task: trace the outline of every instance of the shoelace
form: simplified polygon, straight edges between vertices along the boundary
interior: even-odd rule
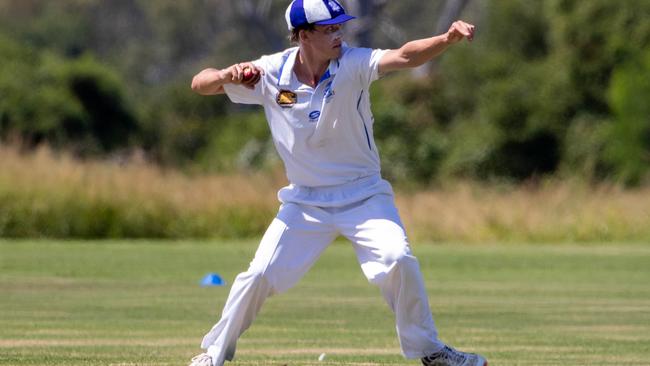
[[[424,360],[429,363],[444,361],[448,363],[451,362],[452,365],[462,365],[466,359],[465,355],[447,346],[445,346],[441,351],[435,354],[425,357]]]

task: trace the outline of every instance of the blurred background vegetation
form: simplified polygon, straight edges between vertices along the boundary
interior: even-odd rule
[[[647,187],[650,179],[650,2],[645,0],[611,1],[543,0],[473,0],[422,1],[352,0],[342,1],[359,19],[346,26],[348,42],[359,47],[396,48],[406,41],[443,32],[456,17],[478,25],[475,42],[457,45],[431,64],[411,72],[396,73],[374,84],[372,92],[376,139],[381,152],[384,175],[403,190],[420,190],[459,181],[523,185],[546,180],[579,181],[591,185],[609,185],[633,188]],[[131,161],[165,171],[179,171],[192,176],[265,174],[279,187],[281,170],[261,108],[232,105],[225,96],[203,97],[193,94],[189,87],[192,76],[205,67],[223,67],[289,47],[284,14],[288,1],[256,0],[147,1],[141,0],[0,0],[0,143],[5,172],[0,179],[0,236],[32,236],[37,235],[105,237],[106,230],[84,235],[46,229],[18,230],[26,221],[17,217],[33,217],[29,208],[17,215],[18,196],[41,204],[57,194],[16,193],[19,185],[10,173],[8,159],[22,159],[17,166],[30,171],[28,154],[42,146],[80,162],[96,160],[124,164]],[[203,228],[194,232],[159,230],[151,236],[222,235],[222,231]],[[117,230],[115,236],[147,236],[147,230]],[[265,225],[254,224],[241,232],[256,232]],[[455,239],[438,233],[426,238]],[[257,214],[247,213],[244,222]],[[644,210],[640,218],[650,220]],[[60,206],[71,207],[64,199]]]

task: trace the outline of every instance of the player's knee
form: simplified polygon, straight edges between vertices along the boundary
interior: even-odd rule
[[[404,258],[410,256],[410,250],[407,243],[403,242],[404,243],[395,244],[386,249],[382,255],[381,261],[389,267],[395,263],[399,263],[404,260]]]
[[[271,280],[264,269],[262,268],[252,266],[245,272],[241,273],[237,276],[236,281],[243,281],[248,283],[252,286],[256,287],[261,286],[269,289],[269,293],[273,293],[273,284]]]
[[[236,277],[235,281],[241,281],[251,283],[255,285],[264,279],[263,272],[255,269],[254,268],[250,268],[246,271],[241,273]]]
[[[286,283],[287,281],[283,279],[281,273],[275,270],[271,267],[262,268],[256,267],[251,266],[247,272],[255,281],[269,288],[269,295],[279,294],[277,293],[285,292],[291,285]]]
[[[371,265],[362,266],[363,270],[370,283],[382,286],[381,285],[391,278],[397,273],[401,273],[403,267],[408,268],[412,267],[412,262],[416,260],[411,254],[408,244],[405,242],[402,244],[395,244],[384,249],[376,262]]]

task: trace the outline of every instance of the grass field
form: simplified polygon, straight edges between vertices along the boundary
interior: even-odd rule
[[[230,282],[247,265],[255,250],[256,242],[98,242],[0,241],[0,365],[184,365],[197,351],[201,336],[212,326],[227,296],[228,287],[201,288],[198,281],[206,272],[218,272]],[[421,263],[437,325],[444,340],[460,348],[484,353],[494,365],[650,365],[650,245],[612,245],[422,245],[413,246]],[[235,365],[415,365],[419,362],[401,358],[391,316],[377,289],[365,281],[349,244],[334,243],[298,286],[285,294],[269,299],[256,322],[240,341]],[[328,354],[323,362],[317,360],[321,353]]]

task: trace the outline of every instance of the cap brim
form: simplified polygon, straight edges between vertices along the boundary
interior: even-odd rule
[[[350,20],[355,19],[356,19],[356,17],[345,14],[341,14],[341,15],[331,19],[315,22],[314,24],[319,25],[331,25],[344,23]]]

